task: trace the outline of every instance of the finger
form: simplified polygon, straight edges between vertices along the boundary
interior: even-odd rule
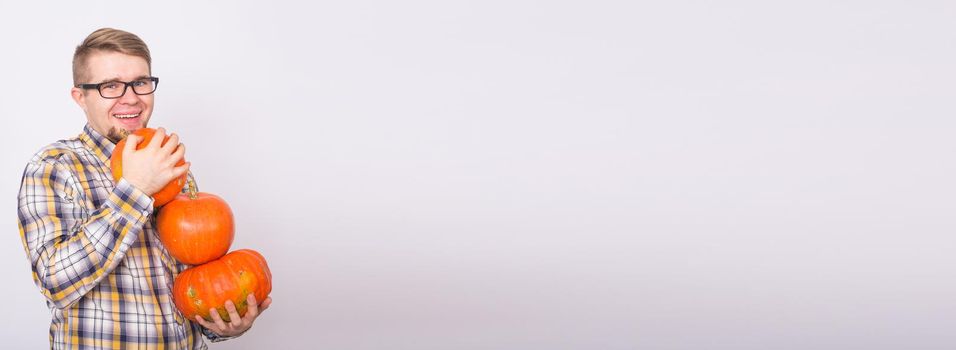
[[[234,327],[239,327],[241,324],[241,319],[236,308],[234,304],[231,300],[225,302],[225,307],[228,313],[230,320],[230,324]]]
[[[162,143],[165,139],[166,135],[164,129],[160,127],[160,128],[157,129],[152,138],[147,146],[147,147],[152,148],[159,148],[162,144]]]
[[[174,165],[183,160],[185,152],[185,147],[183,144],[179,144],[178,146],[169,158],[170,166]]]
[[[220,330],[224,330],[226,329],[226,325],[225,323],[219,314],[218,310],[214,308],[210,308],[210,311],[211,317],[216,326],[218,326]]]
[[[271,297],[267,297],[262,303],[258,305],[258,310],[259,314],[263,313],[270,306],[272,302],[272,298]]]
[[[203,319],[200,315],[196,315],[195,317],[195,321],[205,328],[210,329],[214,329],[214,324]]]
[[[174,133],[170,134],[168,139],[163,142],[161,147],[165,152],[163,153],[172,153],[175,149],[180,143],[178,135]]]
[[[243,317],[247,319],[253,320],[258,316],[259,312],[257,303],[254,294],[249,294],[246,301],[248,306],[246,315]]]
[[[139,135],[131,134],[126,137],[126,142],[122,151],[124,157],[128,155],[135,150],[137,145],[142,139]]]
[[[185,150],[184,145],[180,144],[175,151],[169,154],[169,156],[164,157],[163,160],[162,165],[166,167],[175,167],[180,162],[184,160],[184,156]],[[167,151],[164,146],[161,152],[161,154]]]
[[[249,320],[251,322],[265,311],[270,306],[272,301],[271,297],[267,297],[262,303],[255,303],[255,297],[251,296],[248,300],[250,304],[249,310],[246,316]],[[254,311],[254,317],[249,317],[251,314],[252,316]]]
[[[172,170],[172,178],[175,179],[180,177],[184,175],[188,172],[191,165],[191,162],[187,162],[181,166],[175,167]]]

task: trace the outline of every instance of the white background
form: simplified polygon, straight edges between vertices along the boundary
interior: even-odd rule
[[[16,228],[16,196],[24,164],[42,145],[79,134],[86,118],[69,97],[72,50],[90,32],[105,25],[135,32],[151,46],[154,74],[162,78],[151,124],[180,133],[202,189],[226,198],[236,214],[238,229],[233,249],[254,248],[267,256],[274,276],[273,305],[246,336],[211,347],[218,349],[947,349],[956,348],[956,238],[954,234],[956,3],[949,1],[514,1],[292,1],[3,3],[0,8],[0,113],[3,123],[0,201],[7,225],[0,247],[3,349],[46,348],[49,313],[35,285]]]

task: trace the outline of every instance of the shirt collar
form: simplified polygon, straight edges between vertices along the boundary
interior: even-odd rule
[[[110,158],[115,147],[115,144],[92,128],[89,124],[86,124],[83,129],[83,133],[81,133],[79,137],[105,164],[109,164]]]

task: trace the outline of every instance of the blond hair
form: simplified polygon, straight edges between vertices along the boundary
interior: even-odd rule
[[[144,41],[134,34],[121,30],[110,28],[101,28],[90,34],[76,49],[74,55],[72,64],[74,85],[84,83],[89,83],[83,80],[90,79],[87,75],[87,60],[93,54],[99,52],[117,52],[145,59],[151,72],[151,59],[149,50]]]

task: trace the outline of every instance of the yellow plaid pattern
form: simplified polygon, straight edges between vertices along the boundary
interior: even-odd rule
[[[170,293],[174,277],[185,268],[168,255],[155,232],[152,198],[122,179],[114,183],[108,165],[114,144],[87,125],[78,137],[59,141],[40,150],[26,165],[18,198],[19,229],[23,245],[33,271],[33,280],[47,300],[52,316],[50,335],[51,349],[206,349],[202,334],[214,342],[225,339],[182,317],[175,307]]]

